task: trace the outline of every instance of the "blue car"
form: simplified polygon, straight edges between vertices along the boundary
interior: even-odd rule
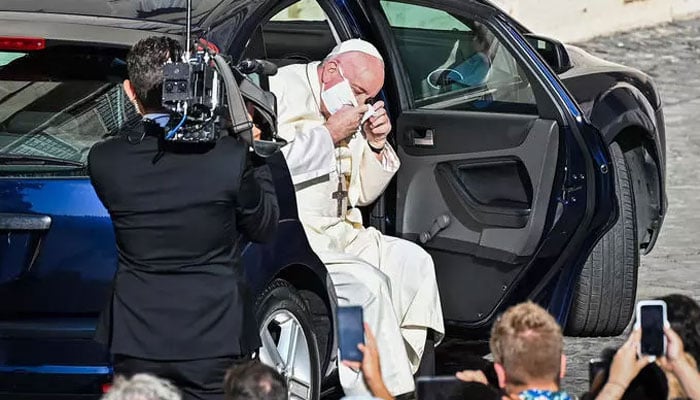
[[[383,93],[394,128],[392,139],[403,165],[383,197],[365,211],[365,221],[383,232],[420,243],[434,258],[448,336],[484,340],[493,321],[506,307],[529,298],[545,306],[573,336],[618,335],[629,323],[635,298],[640,252],[652,251],[666,211],[664,123],[660,97],[650,78],[637,70],[599,60],[577,48],[532,33],[485,0],[301,0],[204,0],[195,2],[194,23],[198,31],[234,58],[268,59],[281,66],[322,59],[339,40],[360,36],[374,43],[385,57],[387,77]],[[97,317],[107,300],[117,261],[112,224],[86,177],[86,157],[91,145],[139,120],[120,86],[126,75],[124,59],[129,46],[141,38],[156,34],[182,38],[185,18],[184,1],[69,1],[5,0],[0,7],[0,398],[96,398],[113,378],[107,351],[92,340]],[[337,354],[334,312],[337,301],[325,267],[311,250],[298,217],[293,186],[282,155],[270,158],[281,208],[280,227],[272,243],[247,245],[243,255],[246,276],[255,295],[262,342],[261,358],[284,372],[293,398],[315,399],[333,389]],[[265,89],[265,76],[249,76]]]

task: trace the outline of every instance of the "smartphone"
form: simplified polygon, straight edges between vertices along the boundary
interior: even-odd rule
[[[417,400],[452,400],[475,399],[500,399],[501,397],[496,389],[490,386],[472,382],[464,382],[453,376],[444,376],[418,377],[416,380],[416,396]]]
[[[433,376],[431,377],[418,377],[416,380],[416,396],[417,400],[447,400],[453,398],[455,394],[457,394],[462,383],[456,376]]]
[[[364,357],[358,348],[358,344],[364,344],[364,328],[362,306],[338,306],[337,311],[338,331],[339,341],[340,359],[343,360],[361,362]]]
[[[638,301],[636,309],[636,317],[635,328],[641,328],[641,343],[639,349],[639,357],[648,356],[657,357],[665,355],[666,351],[666,342],[664,332],[664,327],[668,325],[666,303],[661,300]]]

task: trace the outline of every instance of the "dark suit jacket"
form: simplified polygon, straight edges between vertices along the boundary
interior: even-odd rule
[[[91,181],[100,199],[109,212],[114,226],[118,253],[118,265],[112,298],[99,323],[97,339],[110,347],[112,353],[153,360],[189,360],[251,353],[261,345],[254,316],[253,302],[240,265],[239,235],[243,234],[253,241],[265,241],[275,233],[279,212],[269,169],[265,166],[252,168],[247,146],[231,137],[222,137],[214,146],[178,145],[164,142],[162,128],[144,121],[143,131],[131,132],[96,144],[89,153],[88,162]]]

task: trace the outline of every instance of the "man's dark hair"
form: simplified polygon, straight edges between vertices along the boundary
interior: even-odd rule
[[[700,367],[700,305],[691,298],[687,296],[679,294],[672,294],[659,298],[667,303],[667,316],[672,329],[680,336],[683,342],[685,351],[693,357]]]
[[[163,73],[163,64],[170,60],[176,60],[180,54],[181,48],[178,42],[172,39],[161,36],[153,36],[141,40],[134,45],[129,52],[126,59],[129,79],[134,87],[137,96],[139,100],[145,108],[159,108],[161,105]]]
[[[669,385],[664,371],[655,363],[651,363],[644,367],[640,372],[630,383],[623,394],[620,400],[641,400],[668,399]],[[610,367],[617,350],[612,348],[605,348],[601,354],[601,358],[606,366],[603,372],[600,380],[596,380],[596,386],[588,393],[582,396],[582,400],[590,400],[594,399],[599,395],[609,378]]]
[[[257,361],[251,361],[244,364],[231,368],[227,373],[224,382],[224,387],[226,394],[226,400],[286,400],[288,394],[286,381],[276,370]]]

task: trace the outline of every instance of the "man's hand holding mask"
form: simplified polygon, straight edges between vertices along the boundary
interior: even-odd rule
[[[378,102],[373,105],[374,112],[372,116],[370,116],[368,120],[363,123],[362,128],[365,135],[366,139],[373,148],[382,150],[386,143],[386,139],[391,130],[391,123],[388,117],[383,100]]]
[[[346,106],[338,110],[327,119],[325,125],[330,133],[334,143],[337,144],[356,133],[361,122],[362,117],[368,110],[368,105],[355,106]]]

